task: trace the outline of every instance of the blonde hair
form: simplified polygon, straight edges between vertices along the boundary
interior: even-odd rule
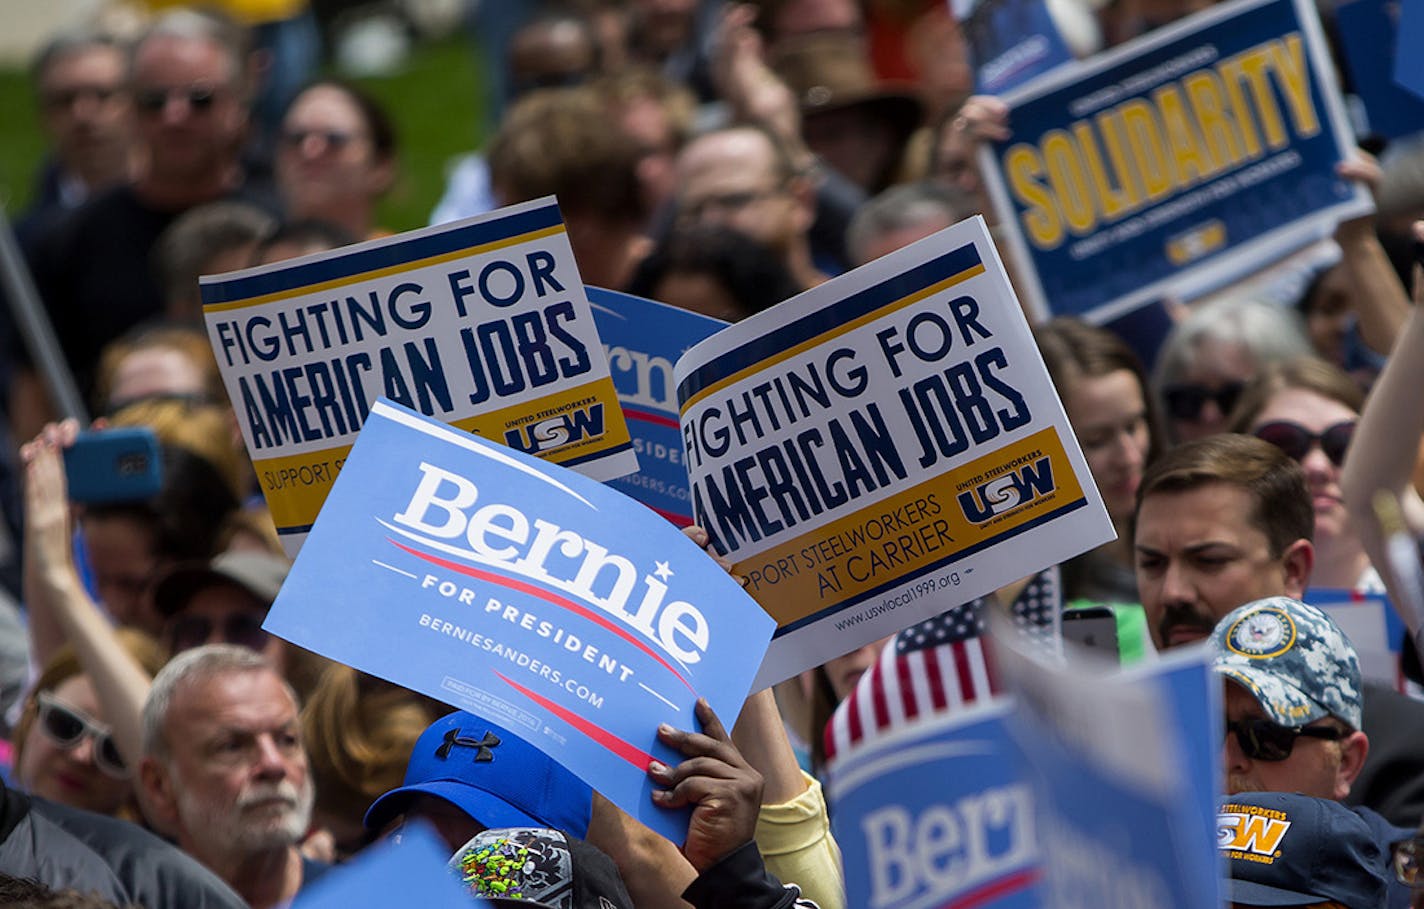
[[[443,704],[340,664],[328,666],[302,714],[303,731],[320,808],[328,813],[360,820],[371,803],[382,794],[401,785],[412,749],[423,730],[450,710]]]

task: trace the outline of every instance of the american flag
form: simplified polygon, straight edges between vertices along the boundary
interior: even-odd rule
[[[836,710],[824,733],[827,759],[883,734],[924,717],[953,712],[995,696],[1000,692],[984,641],[986,598],[977,598],[899,632]],[[1061,607],[1061,584],[1057,566],[1034,575],[1011,607],[1015,626],[1036,640],[1050,641],[1058,635],[1058,617]]]

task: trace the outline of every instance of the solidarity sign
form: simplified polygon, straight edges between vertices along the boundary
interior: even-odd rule
[[[1304,0],[1232,0],[1087,60],[1065,65],[1003,96],[1010,109],[1011,139],[981,151],[981,166],[1019,262],[1030,302],[1041,312],[1081,315],[1106,320],[1169,294],[1187,296],[1228,283],[1331,231],[1338,220],[1366,213],[1373,207],[1367,191],[1338,179],[1333,168],[1354,149],[1316,14]]]
[[[678,392],[694,514],[779,626],[757,686],[772,684],[1113,538],[1109,520],[981,218],[973,218],[728,328],[692,348],[677,363]]]
[[[382,396],[455,426],[605,480],[637,470],[637,462],[556,203],[549,198],[500,210],[491,215],[201,280],[209,336],[266,499],[289,554],[299,549],[375,400]]]
[[[464,433],[385,401],[377,401],[267,620],[266,629],[302,647],[496,721],[542,749],[645,824],[679,842],[687,820],[652,805],[646,769],[653,758],[675,766],[682,758],[656,741],[658,722],[696,731],[695,700],[704,695],[729,725],[740,710],[774,624],[727,573],[672,525],[631,500],[581,475]]]

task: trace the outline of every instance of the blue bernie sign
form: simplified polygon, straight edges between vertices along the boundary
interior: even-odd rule
[[[830,771],[829,796],[835,807],[831,823],[844,857],[847,905],[880,909],[947,909],[958,906],[1027,909],[1044,905],[1039,888],[1039,846],[1035,835],[1033,793],[1023,774],[1023,758],[1004,724],[1011,705],[1003,701],[985,708],[909,726],[838,757]]]
[[[1222,876],[1216,847],[1221,751],[1220,680],[1209,671],[1203,650],[1199,649],[1111,677],[1055,667],[997,650],[1019,704],[1009,726],[1028,764],[1043,859],[1043,904],[1057,907],[1142,906],[1181,909],[1220,909]]]
[[[1012,245],[1029,302],[1041,313],[1109,320],[1153,300],[1229,283],[1322,236],[1340,219],[1367,213],[1373,206],[1365,189],[1338,179],[1333,169],[1354,147],[1316,14],[1304,0],[1232,0],[1085,61],[1064,65],[1003,97],[1010,108],[1011,139],[981,150],[981,166]]]
[[[382,399],[374,407],[265,623],[267,630],[307,649],[498,722],[559,761],[631,815],[679,844],[687,818],[652,805],[646,768],[653,758],[674,765],[682,759],[655,739],[659,722],[696,731],[695,700],[702,695],[731,728],[774,630],[772,621],[724,570],[678,530],[621,494],[576,473],[456,430]]]
[[[392,906],[413,905],[428,909],[469,909],[490,904],[468,894],[456,876],[446,868],[450,850],[431,828],[418,822],[403,827],[398,842],[384,841],[364,850],[350,862],[331,869],[310,886],[300,892],[293,903],[293,909],[387,909]]]
[[[673,371],[675,362],[690,347],[728,326],[726,322],[629,294],[587,286],[586,291],[638,461],[638,472],[607,481],[611,486],[649,507],[681,528],[693,523],[693,515]]]

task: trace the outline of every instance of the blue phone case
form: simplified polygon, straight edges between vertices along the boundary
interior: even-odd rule
[[[160,491],[162,480],[160,451],[156,435],[148,427],[123,427],[80,433],[75,443],[63,452],[69,499],[79,503],[96,504],[146,500]]]

